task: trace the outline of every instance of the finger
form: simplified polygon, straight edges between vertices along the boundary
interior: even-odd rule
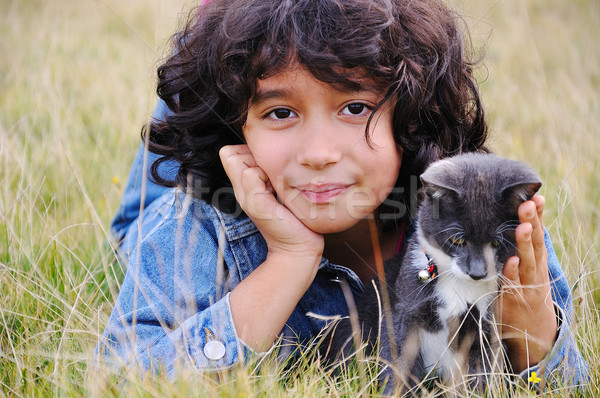
[[[504,282],[505,287],[509,287],[516,286],[520,283],[519,270],[519,265],[520,259],[516,256],[511,256],[506,262],[503,268]]]
[[[242,172],[242,186],[245,192],[253,192],[258,190],[263,191],[268,191],[267,184],[269,180],[267,175],[262,169],[257,166],[247,166]]]
[[[536,205],[537,214],[540,226],[540,234],[539,240],[534,247],[536,248],[536,257],[538,260],[538,265],[541,266],[543,272],[547,275],[547,261],[548,257],[545,239],[545,232],[543,219],[543,215],[545,207],[545,198],[539,194],[532,199]]]
[[[541,265],[545,263],[546,253],[544,238],[544,231],[541,219],[539,215],[539,210],[535,201],[531,200],[523,203],[519,208],[519,218],[522,223],[529,223],[532,227],[532,235],[531,239],[534,251],[534,255],[536,260],[536,263]]]
[[[520,295],[518,288],[520,287],[519,266],[519,258],[516,256],[511,256],[505,263],[503,270],[503,276],[502,280],[501,293],[498,300],[496,309],[501,316],[500,321],[503,326],[503,333],[507,331],[502,320],[505,319],[509,319],[514,314],[510,313],[511,306]]]
[[[245,198],[245,208],[243,208],[251,217],[265,219],[271,219],[276,209],[278,204],[272,192],[268,190],[267,184],[269,180],[265,172],[258,167],[247,167],[242,174],[242,188]]]
[[[241,144],[237,145],[226,145],[222,147],[219,151],[219,155],[222,159],[229,156],[239,154],[250,154],[251,152],[248,146],[244,144]]]
[[[276,193],[274,188],[270,180],[267,180],[266,182],[266,186],[267,190],[273,194],[275,194]]]
[[[520,260],[519,267],[519,277],[521,285],[526,285],[535,283],[536,277],[537,262],[536,261],[532,240],[533,227],[530,223],[526,222],[518,226],[515,231],[515,239],[516,237],[518,255]]]
[[[257,166],[251,154],[223,154],[222,164],[224,169],[232,184],[236,188],[241,187],[243,171],[248,168],[257,167]]]
[[[219,156],[227,174],[229,175],[227,168],[228,166],[230,168],[237,165],[241,163],[249,167],[255,167],[256,163],[247,145],[229,145],[221,148],[219,152]]]
[[[545,206],[545,197],[541,195],[537,195],[532,198],[532,201],[535,203],[538,216],[539,219],[542,226],[543,226],[543,214]]]
[[[250,168],[257,168],[256,163],[251,153],[247,152],[242,146],[231,146],[227,147],[223,147],[219,153],[223,167],[232,185],[236,199],[243,209],[246,207],[246,200],[247,192],[244,188],[244,171]]]

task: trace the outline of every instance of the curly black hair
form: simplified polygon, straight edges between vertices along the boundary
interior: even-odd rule
[[[465,43],[467,35],[458,28],[461,19],[439,0],[213,0],[194,9],[183,30],[175,35],[173,53],[158,69],[158,94],[172,112],[163,120],[154,120],[142,130],[142,136],[148,134],[150,151],[163,156],[152,166],[152,177],[157,183],[168,186],[195,187],[196,196],[209,201],[225,212],[234,212],[237,208],[232,189],[223,194],[223,187],[232,187],[217,154],[224,145],[244,143],[242,130],[250,101],[255,93],[258,80],[274,75],[296,61],[320,81],[352,89],[357,87],[357,80],[367,78],[386,96],[380,105],[392,100],[394,139],[404,154],[395,192],[382,206],[390,208],[379,213],[401,213],[399,202],[408,210],[415,193],[407,189],[433,160],[468,151],[486,151],[487,126],[473,71],[474,62],[468,59]],[[165,180],[157,173],[160,163],[174,159],[180,166],[174,181]]]

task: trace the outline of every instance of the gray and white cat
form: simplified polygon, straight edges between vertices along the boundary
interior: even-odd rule
[[[423,193],[417,217],[416,231],[409,241],[403,260],[395,256],[384,264],[388,289],[368,287],[357,304],[359,322],[362,330],[362,339],[371,350],[379,346],[380,358],[390,365],[382,376],[389,378],[388,389],[398,387],[405,392],[427,377],[436,376],[447,385],[465,385],[479,389],[486,385],[485,374],[489,374],[502,358],[493,309],[505,260],[516,253],[514,230],[519,225],[517,210],[520,204],[533,196],[542,184],[538,175],[526,165],[490,154],[464,154],[433,163],[421,176]],[[341,321],[322,347],[329,359],[351,354],[354,346],[350,319]],[[385,311],[386,300],[382,300],[381,291],[388,291],[390,312]]]

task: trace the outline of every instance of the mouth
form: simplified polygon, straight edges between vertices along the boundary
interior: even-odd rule
[[[345,184],[320,184],[316,185],[312,184],[307,185],[299,186],[295,188],[308,200],[316,204],[326,204],[336,197],[344,192],[349,189],[351,185]]]

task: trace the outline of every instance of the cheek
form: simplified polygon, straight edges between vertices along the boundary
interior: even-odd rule
[[[394,186],[398,177],[399,172],[403,156],[402,150],[398,148],[390,132],[380,132],[375,136],[371,137],[370,145],[364,139],[359,148],[356,157],[360,159],[360,163],[370,177],[388,186]]]
[[[401,165],[402,161],[402,152],[399,148],[397,151],[394,151],[389,160],[388,165],[389,170],[388,177],[390,183],[392,187],[395,186],[396,182],[398,178]],[[392,145],[396,146],[395,142],[392,142]]]
[[[403,152],[397,145],[394,139],[391,126],[386,126],[386,128],[379,130],[372,138],[372,145],[374,149],[371,152],[372,161],[371,166],[373,175],[380,175],[385,185],[393,187],[397,180],[403,156]]]
[[[286,188],[289,183],[286,178],[287,174],[286,172],[289,168],[289,164],[288,160],[291,155],[289,149],[282,145],[272,144],[273,140],[271,143],[267,142],[255,142],[251,146],[252,142],[248,142],[249,149],[252,153],[257,166],[265,173],[271,186],[274,190],[276,194],[281,200],[285,201]]]
[[[281,174],[281,170],[285,167],[281,162],[280,163],[278,158],[271,153],[267,152],[260,152],[262,151],[255,152],[251,149],[257,166],[266,174],[274,189],[278,192],[278,178]]]
[[[286,155],[285,152],[285,148],[277,140],[262,132],[258,132],[251,129],[245,129],[244,132],[246,143],[252,154],[257,166],[261,168],[267,175],[271,179],[276,176],[276,171],[281,169]]]

